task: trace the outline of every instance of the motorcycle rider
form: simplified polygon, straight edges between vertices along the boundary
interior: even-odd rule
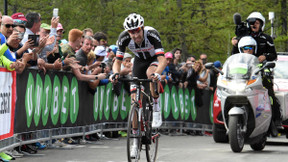
[[[274,122],[277,127],[282,128],[281,122],[281,118],[280,105],[278,100],[275,95],[273,87],[273,77],[269,69],[265,69],[264,71],[264,75],[262,75],[262,82],[264,87],[268,89],[268,93],[272,100],[271,107],[272,105],[272,118]],[[241,53],[245,53],[252,54],[256,56],[262,57],[267,57],[263,55],[259,55],[256,51],[257,51],[257,43],[254,38],[251,37],[253,36],[245,36],[241,38],[238,44],[238,49],[240,52]]]

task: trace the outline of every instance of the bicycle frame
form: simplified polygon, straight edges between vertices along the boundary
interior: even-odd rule
[[[132,105],[133,105],[130,110],[128,119],[127,144],[127,150],[128,160],[129,162],[133,159],[137,162],[140,158],[140,153],[142,149],[142,145],[145,145],[146,149],[146,157],[148,162],[155,161],[157,153],[158,145],[158,141],[159,135],[157,132],[153,137],[152,128],[152,112],[153,104],[151,94],[148,94],[144,92],[145,91],[140,88],[144,84],[141,82],[152,82],[152,80],[150,79],[142,79],[135,78],[131,79],[119,79],[124,81],[133,82],[137,85],[136,90],[135,98],[132,98]],[[138,141],[137,148],[137,153],[136,157],[131,157],[130,154],[130,144],[132,144],[132,140],[135,140],[135,137]],[[147,101],[143,107],[143,105],[142,100],[146,98],[148,100]],[[137,130],[137,134],[134,134],[135,129]],[[158,93],[157,89],[156,90]]]

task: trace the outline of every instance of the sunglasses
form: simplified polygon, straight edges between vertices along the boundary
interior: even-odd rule
[[[13,28],[17,26],[13,24],[2,24],[5,25],[6,28],[8,28],[12,27]]]
[[[242,48],[245,50],[253,50],[255,48],[252,46],[246,46]]]
[[[141,31],[141,27],[139,27],[137,28],[132,30],[128,30],[129,33],[132,34],[139,33]]]

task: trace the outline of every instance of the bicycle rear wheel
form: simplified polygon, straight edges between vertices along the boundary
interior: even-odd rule
[[[141,132],[140,128],[141,128],[139,120],[139,109],[136,104],[134,104],[131,109],[129,115],[128,119],[127,140],[127,154],[128,162],[135,162],[139,160],[140,159],[141,143]],[[133,143],[134,139],[137,139],[138,143],[137,148],[137,152],[135,157],[131,157],[131,150]],[[132,122],[135,121],[134,123]],[[138,129],[133,129],[136,128]],[[134,134],[133,132],[134,130]],[[136,132],[138,133],[135,133]]]
[[[145,146],[147,162],[155,162],[157,157],[158,145],[160,135],[159,134],[157,130],[157,129],[152,130],[152,109],[148,110],[146,108],[145,113],[146,121],[149,121],[146,126],[146,134],[147,143],[146,141]]]

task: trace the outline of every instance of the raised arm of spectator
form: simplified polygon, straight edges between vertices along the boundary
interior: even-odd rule
[[[105,79],[106,78],[106,74],[104,73],[103,73],[96,75],[90,75],[82,74],[80,70],[83,67],[80,65],[75,63],[71,63],[73,64],[70,64],[70,66],[72,69],[72,71],[78,80],[84,81],[97,80]]]
[[[87,69],[85,70],[90,70],[95,68],[99,66],[101,63],[101,61],[96,61],[91,65],[87,66]]]
[[[33,41],[34,40],[30,39],[28,41],[24,43],[22,47],[15,52],[16,53],[18,54],[16,55],[20,55],[27,51],[27,50],[33,46]],[[34,57],[31,59],[35,60],[38,58],[35,59]]]

